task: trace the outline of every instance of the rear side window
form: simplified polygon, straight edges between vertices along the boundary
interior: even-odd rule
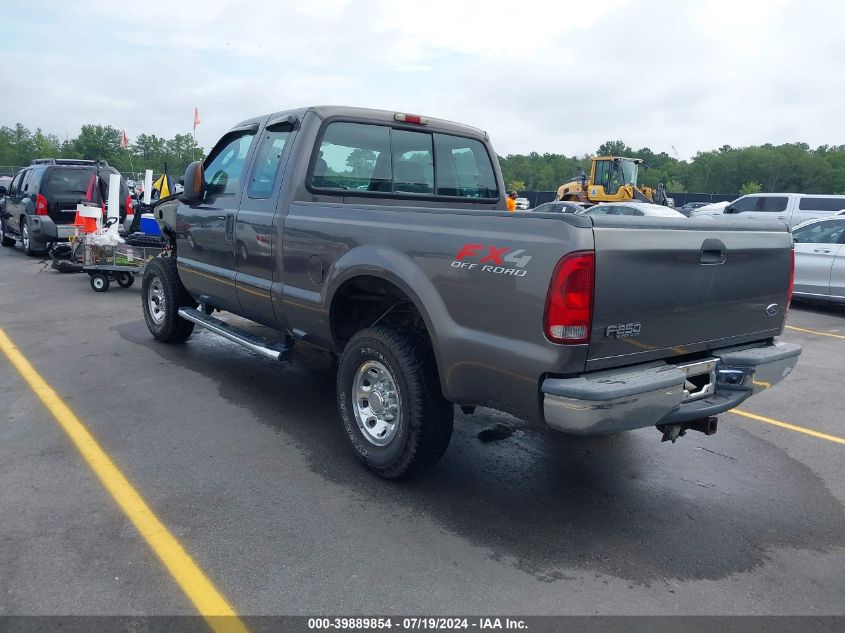
[[[837,244],[842,243],[845,238],[845,219],[841,220],[818,222],[796,229],[793,233],[793,238],[796,243],[814,243]]]
[[[32,170],[28,170],[24,172],[22,181],[20,186],[21,188],[21,192],[25,194],[29,193],[29,189],[28,182],[31,176]]]
[[[311,185],[319,189],[368,191],[373,192],[445,196],[489,199],[498,197],[495,175],[486,147],[477,140],[443,134],[392,128],[380,125],[345,122],[333,122],[327,126],[320,143],[311,178]]]
[[[44,169],[32,169],[26,184],[28,188],[28,193],[38,193],[41,185],[42,179],[44,175]]]
[[[379,191],[392,192],[392,180],[390,160],[390,132],[388,127],[353,123],[339,122],[330,124],[326,129],[322,139],[318,156],[313,167],[312,184],[316,188],[329,189]]]
[[[759,202],[757,210],[763,212],[781,212],[786,210],[788,198],[783,196],[762,196],[758,198]]]
[[[802,197],[799,201],[799,210],[823,211],[834,212],[845,209],[845,197],[841,198]]]
[[[266,129],[259,146],[248,189],[248,197],[253,198],[269,198],[274,186],[282,155],[291,132],[291,126],[287,123],[271,127]]]
[[[247,132],[234,133],[224,138],[212,152],[204,167],[204,176],[207,196],[212,198],[222,195],[236,195],[239,191],[245,161],[255,135],[255,131],[245,131]]]
[[[437,194],[442,195],[455,196],[467,198],[496,198],[499,194],[489,154],[483,144],[476,140],[443,134],[435,133],[434,138],[435,153],[437,158]]]

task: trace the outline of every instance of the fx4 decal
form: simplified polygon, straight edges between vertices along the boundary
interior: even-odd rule
[[[478,268],[482,272],[521,277],[527,275],[525,267],[533,257],[525,254],[524,248],[510,251],[510,247],[505,247],[477,244],[464,244],[455,256],[450,266],[454,268],[462,268],[470,270]],[[475,259],[479,261],[465,261],[468,259]]]

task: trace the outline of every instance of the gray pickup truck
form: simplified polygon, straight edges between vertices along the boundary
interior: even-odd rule
[[[793,264],[792,239],[785,225],[710,220],[506,212],[501,173],[487,133],[469,126],[409,114],[331,106],[286,111],[245,120],[225,134],[205,160],[188,166],[183,195],[161,202],[154,210],[170,247],[147,268],[142,291],[145,321],[156,340],[182,343],[198,325],[273,359],[285,360],[297,340],[338,354],[337,404],[343,427],[359,459],[384,478],[400,478],[434,464],[446,450],[452,431],[454,403],[470,413],[476,405],[496,408],[573,435],[607,434],[655,425],[672,442],[689,429],[715,433],[715,416],[783,379],[795,366],[801,347],[774,341],[783,329],[791,293]],[[266,340],[211,315],[216,311],[230,312],[278,331],[277,340]]]

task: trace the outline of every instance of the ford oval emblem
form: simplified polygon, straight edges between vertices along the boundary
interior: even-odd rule
[[[779,312],[779,305],[777,304],[771,304],[766,307],[765,311],[767,315],[772,316],[776,316]]]

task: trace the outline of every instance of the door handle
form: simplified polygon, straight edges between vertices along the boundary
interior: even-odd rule
[[[814,249],[813,252],[820,253],[829,253],[832,252],[828,249]]]
[[[227,216],[225,215],[220,215],[215,219],[222,220],[226,219]]]
[[[777,216],[777,219],[782,220],[784,220],[788,217],[784,215],[785,216]]]

